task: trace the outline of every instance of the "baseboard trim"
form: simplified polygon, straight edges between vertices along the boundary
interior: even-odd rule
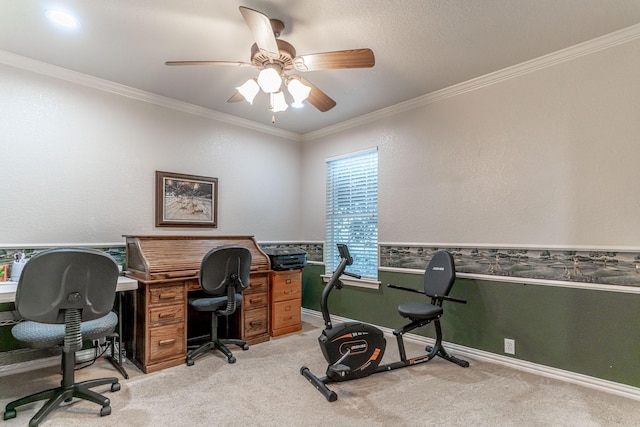
[[[61,364],[61,356],[54,356],[41,358],[7,365],[0,365],[0,377],[22,373],[34,370],[56,366]],[[87,362],[91,360],[95,357],[94,349],[88,349],[82,350],[76,353],[76,362]]]
[[[542,376],[556,379],[636,400],[640,400],[640,388],[569,371],[538,364],[464,346],[453,343],[444,342],[447,349],[454,353],[474,359],[503,365],[511,368]],[[434,343],[434,339],[409,333],[403,336],[407,341],[427,346]],[[321,312],[303,308],[302,314],[322,320]],[[374,325],[393,338],[393,329]],[[336,322],[354,321],[350,319],[332,315],[332,320]]]

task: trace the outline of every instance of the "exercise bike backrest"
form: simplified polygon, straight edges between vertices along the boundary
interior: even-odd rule
[[[332,329],[332,324],[328,308],[328,298],[330,293],[334,288],[341,289],[343,284],[340,278],[343,274],[349,276],[359,279],[362,277],[358,274],[350,273],[345,271],[346,267],[353,264],[353,259],[350,255],[348,248],[346,244],[337,244],[338,249],[341,259],[340,263],[323,289],[321,300],[321,310],[326,329]]]

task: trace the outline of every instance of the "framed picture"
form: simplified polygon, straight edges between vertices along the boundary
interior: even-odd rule
[[[214,178],[159,171],[156,171],[156,227],[202,227],[217,228],[217,189],[218,179]]]

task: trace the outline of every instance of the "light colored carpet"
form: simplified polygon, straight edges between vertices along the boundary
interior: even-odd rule
[[[99,417],[99,405],[78,401],[52,412],[41,425],[46,426],[196,426],[200,425],[233,426],[465,426],[640,426],[638,401],[485,362],[468,359],[472,365],[466,369],[438,358],[424,364],[373,375],[362,379],[329,385],[339,396],[338,401],[330,403],[300,374],[300,367],[306,365],[318,376],[323,376],[326,366],[317,343],[322,321],[305,315],[303,331],[274,339],[269,342],[253,346],[246,352],[234,349],[238,363],[231,365],[215,352],[198,358],[192,368],[184,365],[145,375],[129,364],[127,368],[131,376],[130,380],[121,380],[122,390],[111,394],[106,386],[97,390],[111,397],[112,415]],[[9,401],[29,393],[58,385],[60,378],[55,367],[0,378],[0,402],[2,412]],[[106,361],[99,361],[95,366],[77,372],[77,379],[119,375]],[[24,426],[43,403],[19,407],[17,418],[2,422],[1,427]],[[384,362],[399,360],[395,340],[389,337]],[[424,352],[417,344],[407,343],[408,357],[416,356]]]

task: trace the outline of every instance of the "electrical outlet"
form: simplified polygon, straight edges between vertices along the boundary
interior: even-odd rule
[[[506,338],[504,340],[504,353],[509,354],[515,355],[515,340]]]

